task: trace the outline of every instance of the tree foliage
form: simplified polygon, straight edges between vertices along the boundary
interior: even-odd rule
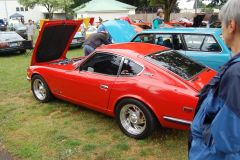
[[[212,7],[220,6],[224,5],[227,1],[228,0],[211,0],[211,3],[207,6]]]
[[[196,1],[197,3],[197,8],[205,8],[207,6],[201,1],[203,0],[195,0],[193,7],[194,9],[196,5]]]
[[[91,0],[73,0],[74,3],[71,5],[72,10],[73,9],[79,6],[80,6],[85,3],[89,2]]]
[[[136,6],[137,7],[156,7],[163,8],[165,12],[165,21],[169,21],[170,17],[170,13],[174,10],[176,11],[174,12],[179,12],[180,9],[179,9],[177,5],[178,5],[177,0],[133,0],[135,1],[131,0],[119,0],[119,1]]]
[[[70,10],[70,6],[73,4],[73,0],[18,0],[20,4],[22,4],[24,6],[32,8],[36,6],[37,5],[39,5],[45,7],[48,12],[48,16],[50,16],[47,18],[52,19],[53,17],[53,13],[58,10],[62,10],[66,13]]]

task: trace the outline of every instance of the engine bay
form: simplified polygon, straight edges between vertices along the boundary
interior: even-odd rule
[[[63,60],[58,60],[53,62],[49,62],[52,64],[65,65],[72,64],[73,63],[81,60],[85,58],[83,57],[78,57],[80,58],[75,58],[69,59],[67,58]]]

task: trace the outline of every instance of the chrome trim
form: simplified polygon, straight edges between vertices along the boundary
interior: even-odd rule
[[[184,119],[175,118],[167,116],[163,116],[164,119],[171,122],[178,123],[186,125],[190,125],[193,123],[191,121],[183,120]]]

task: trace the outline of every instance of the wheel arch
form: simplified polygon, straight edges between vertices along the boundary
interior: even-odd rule
[[[31,76],[31,81],[33,77],[36,76],[40,76],[42,79],[43,77],[43,79],[46,83],[51,93],[53,93],[52,88],[52,86],[51,88],[48,82],[47,82],[43,75],[42,75],[38,72],[34,72]]]
[[[114,114],[115,116],[116,114],[117,105],[122,101],[126,99],[133,99],[138,101],[144,104],[152,113],[155,117],[158,123],[160,124],[160,122],[159,118],[156,113],[156,112],[153,108],[149,103],[146,103],[143,101],[144,99],[139,98],[131,96],[126,96],[119,98],[115,103],[113,107],[115,108],[113,108]]]
[[[35,72],[35,74],[34,72],[31,76],[31,80],[34,76],[38,75],[42,77],[40,74]]]

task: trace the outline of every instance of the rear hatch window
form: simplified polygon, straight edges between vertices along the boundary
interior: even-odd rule
[[[146,55],[146,59],[153,63],[157,65],[159,65],[176,74],[184,79],[188,80],[192,78],[199,73],[203,71],[206,67],[188,58],[177,52],[172,50],[167,50],[169,51],[163,51],[151,54],[147,56]]]

